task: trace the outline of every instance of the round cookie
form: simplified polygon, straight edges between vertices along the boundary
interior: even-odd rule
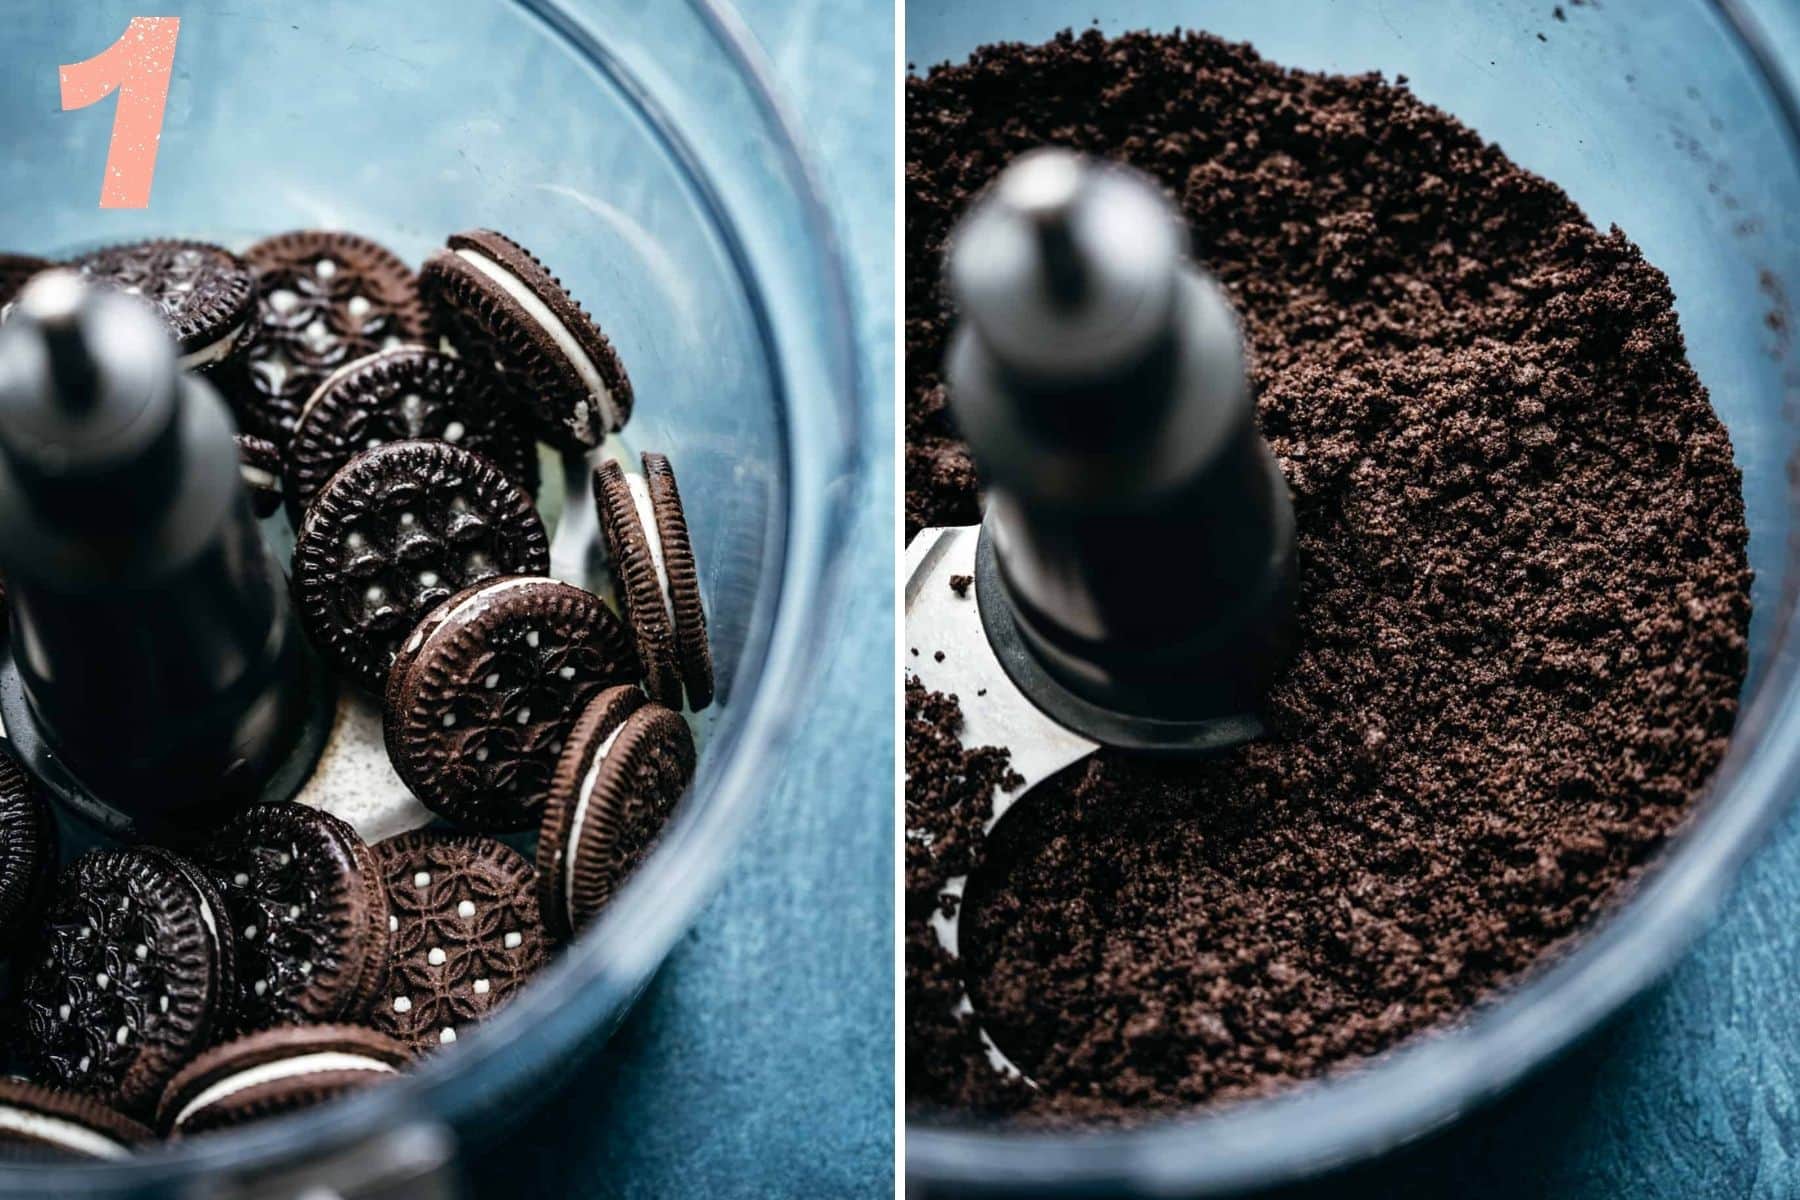
[[[463,588],[506,574],[542,574],[549,568],[548,538],[529,494],[486,458],[443,441],[393,442],[362,453],[338,471],[315,496],[297,532],[291,585],[300,621],[318,652],[347,678],[372,693],[382,693],[397,648],[425,613]]]
[[[413,270],[394,254],[369,239],[343,232],[299,231],[270,237],[253,245],[244,256],[257,274],[256,339],[233,397],[245,426],[284,447],[305,403],[325,378],[340,367],[385,348],[425,340],[428,326]]]
[[[281,452],[271,441],[252,435],[239,433],[234,435],[240,466],[240,472],[250,496],[253,512],[259,518],[269,517],[282,506],[283,490],[283,469]]]
[[[290,516],[297,524],[307,503],[336,471],[361,451],[390,442],[413,439],[440,439],[482,454],[533,493],[538,483],[536,447],[495,381],[458,360],[422,347],[397,347],[346,364],[323,380],[302,408],[286,451],[286,493]]]
[[[251,1034],[207,1050],[181,1071],[167,1086],[157,1107],[157,1125],[168,1137],[181,1137],[231,1127],[309,1107],[395,1077],[412,1057],[406,1046],[371,1029],[353,1025],[288,1026]]]
[[[71,265],[88,281],[108,285],[153,304],[178,344],[181,368],[212,376],[222,376],[254,337],[255,276],[249,265],[226,249],[208,243],[176,239],[156,239],[109,247],[76,258]]]
[[[10,304],[29,279],[38,273],[54,268],[57,264],[49,260],[33,256],[0,252],[0,308]]]
[[[269,802],[248,806],[196,852],[196,860],[213,872],[223,895],[233,942],[237,986],[233,1005],[234,1029],[245,1030],[359,1017],[385,988],[389,942],[389,909],[385,887],[372,851],[348,824],[322,811],[290,802]]]
[[[685,686],[690,707],[697,711],[711,702],[713,691],[712,665],[693,554],[673,475],[664,456],[645,454],[645,473],[628,472],[617,459],[607,458],[594,470],[592,484],[601,526],[628,623],[645,669],[646,691],[660,703],[679,710]]]
[[[58,828],[45,796],[11,750],[10,744],[0,739],[0,953],[9,956],[27,947],[37,931],[38,918],[56,878],[58,859]]]
[[[400,835],[376,844],[393,908],[389,994],[371,1010],[370,1025],[420,1050],[455,1042],[460,1030],[484,1018],[523,986],[545,959],[545,938],[537,903],[536,874],[530,862],[493,837],[425,830]]]
[[[134,1147],[154,1140],[153,1131],[84,1094],[46,1087],[12,1078],[0,1078],[0,1158],[68,1158],[92,1160],[117,1160],[129,1157]]]
[[[577,721],[559,764],[545,808],[537,850],[539,905],[549,929],[561,937],[580,931],[610,900],[618,888],[654,846],[672,810],[694,774],[695,750],[689,727],[675,711],[645,699],[634,688],[614,687],[598,694]]]
[[[140,848],[92,850],[63,871],[51,896],[37,954],[25,974],[19,1001],[23,1022],[21,1053],[32,1079],[97,1095],[130,1114],[140,1113],[153,1103],[171,1077],[221,1030],[233,990],[231,943],[221,935],[226,912],[216,889],[199,867],[167,851]]]
[[[598,445],[607,433],[621,429],[630,417],[634,392],[621,360],[594,320],[535,256],[511,239],[491,230],[475,230],[451,236],[445,249],[428,258],[420,273],[419,290],[440,326],[464,357],[495,364],[512,393],[536,416],[542,436],[560,448],[577,452]]]
[[[542,577],[511,577],[468,588],[435,608],[406,639],[391,671],[384,706],[384,735],[390,758],[404,782],[424,804],[461,825],[496,831],[534,828],[567,734],[589,698],[608,685],[636,681],[642,672],[624,627],[596,595],[568,584]]]

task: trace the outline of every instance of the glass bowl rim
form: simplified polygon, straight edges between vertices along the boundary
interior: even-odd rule
[[[809,332],[826,386],[800,396],[793,359],[763,330],[781,408],[779,426],[789,485],[776,564],[780,578],[757,673],[732,739],[739,749],[721,769],[711,802],[689,811],[591,929],[564,950],[529,987],[457,1048],[386,1084],[289,1117],[195,1140],[160,1145],[118,1162],[0,1163],[0,1193],[136,1189],[200,1175],[285,1170],[307,1156],[351,1153],[374,1140],[424,1132],[407,1147],[443,1147],[442,1128],[459,1107],[455,1094],[479,1074],[485,1090],[502,1094],[591,1038],[594,1023],[576,1018],[544,1022],[544,1008],[568,1013],[612,988],[628,1005],[713,892],[796,727],[801,706],[791,702],[823,665],[799,653],[802,638],[835,615],[850,516],[868,485],[856,468],[868,436],[865,399],[871,383],[857,348],[858,313],[849,266],[820,175],[758,43],[729,0],[681,0],[753,102],[743,120],[757,122],[773,154],[768,164],[784,188],[779,204],[794,209],[812,255],[804,270],[826,325]],[[719,233],[732,247],[734,265],[759,320],[770,321],[766,284],[742,250],[742,235],[675,119],[614,56],[603,52],[575,15],[583,0],[501,0],[519,8],[624,91],[704,192]],[[531,1054],[515,1053],[520,1039],[545,1028]],[[795,435],[809,405],[824,419]],[[795,441],[808,445],[807,462],[795,462]]]

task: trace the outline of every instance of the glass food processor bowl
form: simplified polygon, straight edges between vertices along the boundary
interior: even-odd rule
[[[634,447],[667,451],[679,468],[718,668],[719,700],[701,717],[698,775],[658,849],[596,923],[488,1023],[397,1081],[315,1110],[103,1165],[0,1165],[0,1193],[75,1193],[236,1194],[362,1194],[379,1183],[411,1180],[425,1193],[433,1171],[473,1139],[506,1128],[573,1058],[612,1029],[708,895],[776,763],[828,621],[831,584],[853,498],[859,388],[844,267],[809,172],[736,14],[714,0],[413,0],[275,5],[196,0],[165,6],[182,20],[151,206],[139,212],[98,208],[114,102],[60,112],[57,66],[87,60],[115,42],[142,6],[120,0],[73,4],[36,0],[8,6],[0,107],[8,116],[0,174],[0,238],[11,251],[53,255],[150,235],[192,236],[234,244],[293,228],[347,229],[376,238],[416,265],[452,232],[481,225],[511,232],[532,248],[596,314],[630,369],[639,402],[625,439]],[[557,574],[599,588],[605,575],[582,465],[560,486],[550,471],[543,498]]]
[[[1785,298],[1800,284],[1800,114],[1754,24],[1735,2],[1698,0],[1620,7],[1563,2],[1560,21],[1549,0],[1210,1],[1203,5],[1181,0],[1026,0],[990,5],[910,0],[905,58],[920,72],[996,41],[1042,42],[1066,28],[1120,32],[1193,28],[1252,43],[1270,62],[1311,70],[1408,76],[1413,93],[1457,116],[1523,166],[1562,186],[1602,230],[1616,222],[1671,279],[1690,358],[1732,436],[1749,519],[1754,611],[1742,708],[1728,754],[1690,822],[1632,893],[1562,957],[1452,1029],[1415,1042],[1348,1075],[1271,1097],[1123,1130],[1049,1133],[976,1124],[950,1113],[915,1114],[908,1127],[908,1177],[919,1194],[1113,1192],[1159,1195],[1219,1194],[1291,1183],[1382,1153],[1454,1121],[1558,1054],[1657,978],[1692,941],[1800,778],[1800,663],[1794,641],[1800,554],[1794,540],[1800,420]]]

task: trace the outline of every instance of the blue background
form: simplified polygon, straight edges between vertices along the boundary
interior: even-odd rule
[[[475,1195],[587,1197],[875,1196],[893,1194],[893,734],[894,408],[894,13],[889,0],[739,0],[738,9],[760,40],[820,172],[851,269],[859,313],[867,410],[864,481],[849,557],[843,608],[819,691],[809,699],[789,765],[762,808],[721,892],[672,955],[630,1018],[581,1075],[513,1137],[470,1163]]]

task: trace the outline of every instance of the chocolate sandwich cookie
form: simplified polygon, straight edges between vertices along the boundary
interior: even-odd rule
[[[528,493],[487,458],[441,440],[394,442],[363,452],[333,475],[313,499],[298,529],[291,583],[298,615],[315,648],[348,679],[372,693],[382,693],[397,648],[423,615],[463,588],[506,574],[544,574],[549,561],[547,533]]]
[[[395,1077],[411,1058],[408,1048],[391,1038],[359,1025],[330,1024],[286,1027],[254,1033],[207,1050],[186,1067],[168,1084],[157,1107],[157,1126],[169,1137],[182,1137],[225,1128],[306,1108]]]
[[[196,853],[196,860],[211,870],[223,893],[234,949],[237,988],[233,1007],[234,1027],[240,1030],[359,1017],[385,988],[390,914],[386,892],[373,852],[346,822],[319,810],[287,801],[247,807]]]
[[[643,474],[629,471],[616,459],[608,458],[594,471],[593,488],[602,529],[625,610],[645,671],[646,687],[653,699],[679,710],[684,686],[690,709],[703,710],[713,699],[712,662],[693,552],[674,475],[665,455],[642,454]]]
[[[0,308],[10,304],[29,279],[41,272],[57,266],[54,262],[33,256],[0,252]]]
[[[281,452],[271,441],[252,435],[240,433],[234,435],[242,477],[250,495],[253,511],[258,518],[268,517],[281,507],[283,495],[283,469]]]
[[[224,376],[254,337],[255,276],[247,263],[224,248],[204,242],[158,238],[110,247],[77,258],[70,264],[89,282],[107,285],[153,304],[178,344],[181,368],[217,378]]]
[[[0,954],[10,955],[28,947],[37,930],[39,916],[55,880],[58,861],[58,833],[47,799],[4,741],[0,741]]]
[[[537,849],[539,904],[549,930],[562,937],[582,929],[607,903],[656,842],[670,814],[693,775],[696,753],[689,728],[677,712],[643,698],[636,688],[615,687],[599,693],[581,715],[569,737],[547,799]]]
[[[127,1159],[136,1147],[155,1139],[150,1129],[82,1093],[46,1087],[12,1078],[0,1078],[0,1157],[111,1160]]]
[[[425,340],[428,325],[413,270],[393,253],[366,238],[342,232],[299,231],[268,238],[252,246],[245,257],[257,274],[256,336],[234,399],[246,427],[284,446],[307,400],[325,378],[340,367],[383,349]]]
[[[444,833],[426,830],[399,835],[376,844],[393,908],[389,994],[371,1010],[370,1025],[422,1051],[454,1042],[462,1030],[485,1017],[523,986],[545,959],[545,939],[537,903],[536,874],[531,863],[503,843],[484,835]]]
[[[461,824],[489,830],[517,830],[535,827],[565,739],[589,698],[608,685],[637,681],[642,672],[624,627],[599,598],[578,587],[543,577],[509,577],[467,589],[435,608],[405,640],[390,674],[384,709],[384,732],[389,755],[402,780],[427,807]]]
[[[335,472],[361,451],[394,441],[438,438],[484,455],[532,493],[538,484],[536,446],[492,377],[448,356],[422,347],[399,347],[348,363],[325,378],[305,403],[286,451],[286,487],[290,516],[298,523],[306,504]]]
[[[19,1003],[23,1019],[21,1054],[31,1078],[99,1096],[131,1115],[151,1107],[170,1078],[221,1030],[233,991],[232,946],[225,934],[223,901],[202,869],[168,851],[138,848],[92,850],[63,871],[49,901],[39,948],[24,977]]]
[[[508,387],[536,418],[541,435],[561,448],[577,451],[597,445],[607,433],[621,429],[630,416],[634,392],[621,360],[594,320],[534,255],[509,238],[487,229],[452,235],[447,249],[434,254],[421,268],[419,289],[440,327],[464,356],[496,365]]]

